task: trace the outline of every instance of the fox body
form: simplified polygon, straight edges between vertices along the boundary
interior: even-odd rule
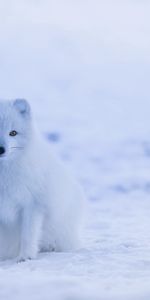
[[[19,99],[12,101],[1,101],[0,104],[0,259],[16,258],[19,261],[36,258],[38,252],[43,251],[67,251],[75,249],[79,247],[79,236],[80,230],[81,212],[84,199],[82,192],[78,184],[71,179],[64,167],[54,156],[51,152],[48,145],[39,135],[36,129],[35,130],[30,106],[26,100]]]

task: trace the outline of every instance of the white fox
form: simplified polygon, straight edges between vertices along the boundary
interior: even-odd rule
[[[50,147],[40,136],[34,126],[31,109],[29,104],[26,100],[20,99],[12,101],[0,101],[0,259],[17,258],[17,261],[24,261],[28,259],[35,259],[39,251],[67,251],[75,249],[79,247],[80,224],[82,219],[81,214],[84,198],[82,191],[78,185],[70,177],[62,164],[51,154]]]

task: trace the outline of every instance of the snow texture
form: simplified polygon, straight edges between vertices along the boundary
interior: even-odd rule
[[[146,0],[89,0],[75,1],[61,0],[51,1],[46,0],[32,1],[7,0],[0,3],[0,34],[1,38],[0,65],[1,98],[14,98],[23,97],[30,100],[41,132],[50,143],[52,148],[71,169],[82,185],[85,191],[87,199],[87,220],[84,236],[84,247],[77,252],[41,254],[38,259],[20,264],[10,261],[0,263],[0,298],[6,300],[10,299],[21,300],[27,299],[84,300],[148,300],[150,296],[150,141],[150,91],[149,87],[150,67],[149,53],[150,49],[150,21],[149,17],[150,3]]]

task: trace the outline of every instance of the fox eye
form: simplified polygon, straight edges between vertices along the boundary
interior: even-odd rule
[[[14,130],[10,132],[9,135],[13,137],[17,135],[18,134],[17,131]]]

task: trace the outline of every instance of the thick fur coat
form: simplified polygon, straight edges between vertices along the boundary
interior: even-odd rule
[[[70,177],[64,167],[52,154],[50,150],[50,146],[38,135],[34,127],[30,106],[27,101],[18,99],[14,101],[1,101],[0,104],[0,197],[0,259],[17,258],[18,261],[35,258],[40,251],[68,251],[78,248],[80,244],[79,240],[82,206],[84,201],[82,192],[79,187]]]

